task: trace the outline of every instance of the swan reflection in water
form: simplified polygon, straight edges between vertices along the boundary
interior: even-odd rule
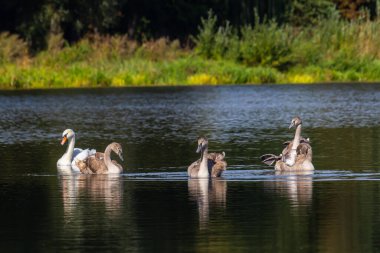
[[[66,222],[70,222],[70,218],[77,219],[76,215],[86,215],[82,212],[86,212],[86,209],[91,211],[99,206],[103,206],[107,211],[106,213],[111,217],[119,216],[122,206],[123,200],[122,188],[123,190],[123,182],[120,175],[116,174],[112,175],[90,175],[76,174],[68,175],[62,174],[60,177],[60,182],[62,195],[64,214]],[[84,206],[88,206],[88,208],[83,208]],[[90,215],[92,214],[85,214]]]
[[[273,181],[269,181],[264,183],[267,188],[273,190],[281,195],[286,195],[294,206],[306,206],[310,205],[312,200],[313,186],[313,182],[312,177],[315,171],[276,171],[275,173],[276,177]]]
[[[210,218],[210,209],[217,208],[221,208],[224,210],[226,207],[227,181],[220,178],[216,178],[210,179],[207,178],[203,179],[188,179],[188,189],[191,200],[196,201],[198,208],[199,217],[200,229],[206,229]]]

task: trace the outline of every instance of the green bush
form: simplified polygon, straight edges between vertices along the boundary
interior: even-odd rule
[[[193,40],[196,46],[195,51],[200,55],[208,59],[228,59],[237,60],[239,57],[239,38],[236,30],[231,25],[229,21],[226,21],[225,25],[223,26],[216,27],[217,21],[217,17],[209,10],[207,19],[201,18],[201,26],[197,29],[199,29],[199,33]]]
[[[219,59],[238,60],[240,55],[240,47],[239,38],[235,29],[229,24],[228,20],[225,25],[218,28],[214,36],[213,46],[211,50],[211,54],[213,59]]]
[[[272,21],[271,22],[257,25],[253,27],[251,26],[247,26],[242,29],[242,36],[240,49],[243,62],[248,65],[257,66],[257,65],[274,67],[281,69],[287,68],[292,62],[291,56],[294,39],[292,29],[286,26],[279,26],[276,22]]]
[[[211,58],[214,45],[216,29],[216,25],[217,19],[216,14],[215,16],[211,10],[208,12],[208,16],[207,19],[201,18],[201,25],[198,29],[198,34],[193,40],[196,45],[195,49],[198,54],[207,58]]]

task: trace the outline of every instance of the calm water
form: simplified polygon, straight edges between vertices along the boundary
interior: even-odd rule
[[[0,92],[0,251],[7,252],[118,251],[127,252],[380,252],[380,84],[330,85],[308,86],[254,86],[155,88]],[[56,162],[66,149],[60,145],[61,134],[65,128],[73,128],[77,134],[76,147],[102,149],[113,140],[123,144],[125,174],[118,176],[57,175]],[[311,137],[316,171],[310,175],[276,174],[273,169],[260,163],[259,156],[265,153],[279,153],[282,149],[282,142],[292,138],[294,131],[288,129],[291,118],[299,114],[303,120],[303,136]],[[186,175],[187,166],[199,157],[195,152],[198,135],[208,135],[210,151],[226,151],[229,167],[223,178],[216,180],[189,180]]]

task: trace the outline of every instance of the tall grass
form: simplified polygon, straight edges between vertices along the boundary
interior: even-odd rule
[[[380,81],[380,20],[368,21],[346,22],[338,19],[322,20],[312,27],[292,27],[288,25],[279,25],[273,21],[264,22],[253,27],[247,26],[238,29],[225,22],[218,26],[217,18],[210,12],[208,17],[203,19],[198,35],[194,37],[195,48],[182,47],[178,41],[172,41],[166,38],[139,43],[121,35],[110,36],[90,35],[72,45],[68,45],[59,34],[53,38],[49,38],[48,49],[32,56],[28,52],[27,44],[17,36],[7,33],[0,34],[0,88],[110,87],[108,86],[172,85],[266,83],[308,83],[336,81]]]
[[[19,62],[25,60],[28,56],[28,50],[27,43],[18,37],[17,35],[8,33],[9,32],[2,32],[4,33],[0,33],[0,62],[1,64],[13,62]]]

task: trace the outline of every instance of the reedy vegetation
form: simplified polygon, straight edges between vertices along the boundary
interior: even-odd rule
[[[322,19],[308,27],[281,25],[272,20],[257,23],[254,27],[248,25],[237,29],[226,22],[219,27],[217,17],[210,11],[208,17],[202,20],[198,35],[194,37],[195,48],[183,47],[177,40],[171,41],[165,38],[139,43],[120,35],[111,36],[89,35],[73,45],[68,45],[59,34],[49,36],[47,49],[32,56],[28,53],[28,44],[15,35],[4,33],[0,34],[0,88],[35,88],[137,86],[215,84],[227,84],[294,83],[304,83],[346,81],[380,81],[380,20],[371,21],[361,20],[348,22],[335,17],[328,19]]]

